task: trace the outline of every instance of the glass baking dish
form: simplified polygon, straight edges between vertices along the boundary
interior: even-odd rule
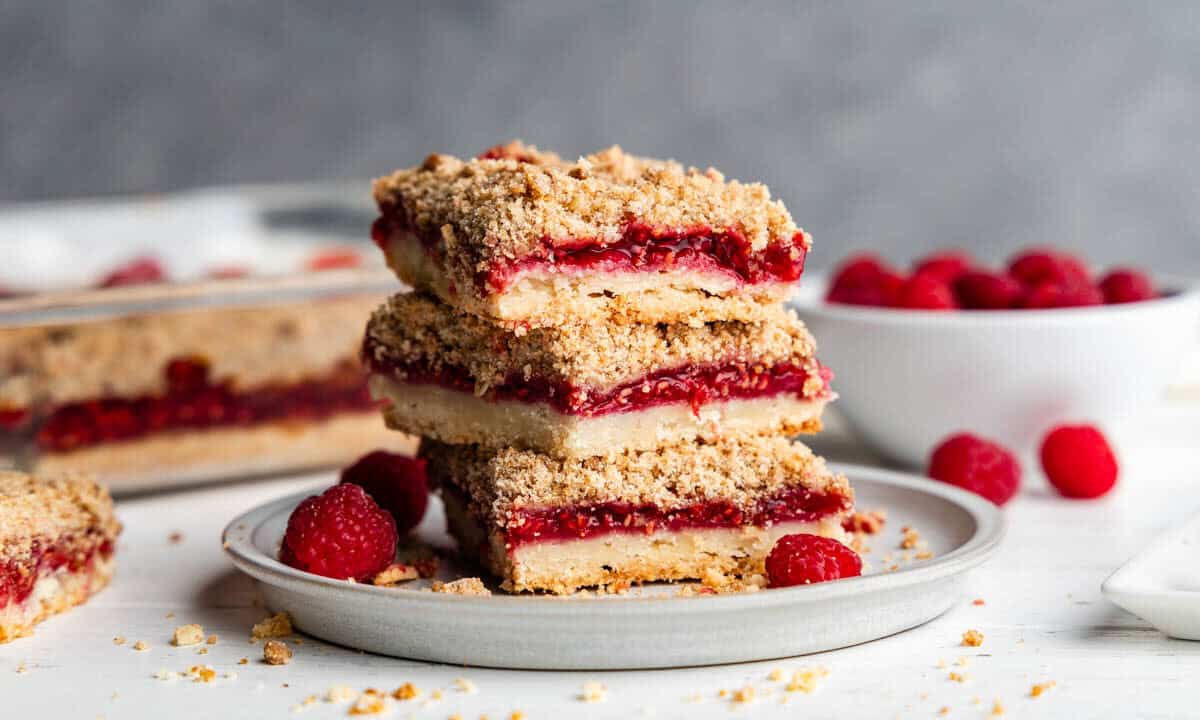
[[[400,286],[367,239],[370,211],[330,202],[326,193],[276,193],[269,198],[238,192],[187,196],[174,218],[162,208],[174,199],[154,199],[160,217],[148,225],[122,204],[107,205],[99,214],[80,211],[64,225],[55,218],[38,223],[30,212],[0,213],[0,288],[19,288],[23,293],[0,299],[0,465],[42,472],[77,470],[95,473],[117,493],[341,466],[376,448],[412,452],[414,439],[387,429],[367,391],[357,356],[368,314]],[[180,280],[102,288],[84,286],[118,261],[150,254]],[[107,237],[121,228],[132,241],[79,240],[79,231],[100,225]],[[166,231],[177,232],[172,242],[136,240]],[[114,211],[128,215],[125,225],[99,217]],[[196,223],[198,202],[208,223]],[[66,272],[44,272],[61,265]]]

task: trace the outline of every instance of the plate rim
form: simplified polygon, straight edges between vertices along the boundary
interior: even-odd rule
[[[834,582],[773,589],[770,593],[740,593],[680,596],[616,596],[603,598],[570,596],[501,594],[483,597],[401,590],[323,577],[292,568],[256,549],[252,539],[262,523],[283,508],[313,494],[311,490],[293,493],[260,504],[235,516],[221,531],[222,548],[233,564],[252,578],[299,592],[349,592],[387,597],[410,606],[442,606],[456,602],[462,609],[492,612],[501,615],[524,614],[532,610],[542,614],[573,615],[584,602],[592,613],[607,615],[641,614],[649,607],[661,607],[664,600],[681,601],[672,605],[673,612],[718,613],[741,609],[772,607],[896,589],[964,572],[984,562],[996,552],[1007,531],[1007,520],[1002,509],[984,498],[951,485],[914,474],[866,465],[830,462],[830,469],[836,472],[929,495],[951,503],[966,511],[976,525],[973,533],[961,546],[920,566],[908,566],[896,571],[845,579]]]

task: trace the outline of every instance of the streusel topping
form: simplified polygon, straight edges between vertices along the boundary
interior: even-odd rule
[[[750,510],[759,500],[789,487],[802,486],[812,490],[852,498],[852,491],[845,477],[829,472],[823,460],[803,445],[779,436],[739,440],[727,439],[714,443],[683,443],[646,451],[627,451],[610,456],[561,460],[536,452],[511,449],[488,451],[475,446],[450,445],[424,440],[420,454],[427,459],[430,478],[436,484],[456,485],[468,495],[473,510],[494,523],[501,522],[512,509],[585,505],[616,501],[671,509],[702,501],[722,500]]]
[[[685,168],[677,162],[629,155],[616,145],[571,163],[515,141],[481,158],[464,160],[448,155],[432,154],[418,167],[400,170],[374,181],[374,196],[381,209],[399,205],[418,232],[441,233],[448,256],[468,247],[482,269],[495,260],[522,258],[547,239],[552,245],[587,238],[615,240],[630,222],[671,229],[705,227],[720,230],[736,229],[746,237],[752,251],[761,251],[773,240],[791,241],[799,230],[781,201],[772,199],[766,185],[728,180],[716,169]],[[806,250],[811,241],[803,235]]]
[[[0,472],[0,556],[21,558],[28,555],[35,540],[45,543],[66,535],[76,535],[91,531],[113,540],[120,531],[120,525],[113,513],[113,503],[108,491],[87,475],[73,473],[40,477],[18,472]]]
[[[517,373],[533,378],[602,390],[643,377],[656,370],[719,363],[744,363],[766,367],[785,362],[809,369],[814,381],[813,394],[824,390],[814,355],[815,343],[801,321],[789,309],[771,308],[768,319],[757,323],[713,322],[694,327],[684,324],[637,324],[579,323],[532,329],[522,335],[449,307],[420,293],[396,295],[374,313],[367,329],[366,351],[384,365],[416,365],[436,373],[448,367],[468,369],[479,395]]]

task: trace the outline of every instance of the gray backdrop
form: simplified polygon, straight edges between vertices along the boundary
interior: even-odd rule
[[[431,150],[470,153],[514,136],[573,155],[611,144],[767,181],[818,241],[812,264],[823,267],[853,248],[873,246],[900,260],[936,246],[962,245],[994,259],[1022,245],[1043,241],[1086,250],[1097,261],[1136,260],[1163,269],[1200,272],[1200,3],[1067,2],[623,3],[514,2],[510,3],[148,2],[4,3],[0,12],[0,202],[143,192],[224,183],[365,177],[418,161]]]

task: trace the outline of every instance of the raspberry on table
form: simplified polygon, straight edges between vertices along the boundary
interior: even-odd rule
[[[1158,296],[1149,277],[1144,273],[1135,269],[1125,268],[1117,268],[1107,273],[1098,285],[1107,304],[1117,304],[1135,302],[1152,299]]]
[[[367,454],[342,471],[341,482],[361,486],[381,508],[389,512],[395,521],[397,532],[401,535],[408,533],[418,525],[426,512],[429,494],[426,473],[425,460],[380,450]]]
[[[898,308],[932,310],[955,310],[958,306],[949,284],[932,275],[917,274],[909,278],[900,288],[896,296],[894,306]]]
[[[1092,425],[1062,425],[1051,430],[1044,438],[1040,452],[1041,464],[1052,486],[1065,497],[1087,499],[1103,496],[1111,490],[1116,483],[1119,470],[1116,457],[1104,435]]]
[[[1015,495],[1020,486],[1021,470],[1019,463],[1013,454],[999,444],[968,433],[959,433],[949,437],[933,450],[927,474],[934,479],[954,485],[982,496],[998,505],[1003,505]]]
[[[1086,266],[1081,260],[1067,253],[1045,249],[1030,249],[1019,254],[1011,260],[1008,269],[1008,273],[1027,286],[1034,287],[1047,283],[1062,285],[1091,285],[1091,278]]]
[[[333,486],[320,495],[307,498],[298,505],[289,518],[280,553],[281,562],[295,568],[327,577],[365,581],[386,568],[394,559],[398,538],[395,522],[389,513],[381,509],[359,484],[346,483]]]
[[[826,297],[827,302],[846,304],[884,307],[892,305],[899,289],[904,283],[904,277],[876,256],[867,254],[853,256],[840,266],[836,272]]]
[[[914,263],[913,274],[930,276],[946,283],[952,284],[960,277],[972,269],[976,263],[965,251],[949,250],[931,254]]]
[[[1020,304],[1025,292],[1024,286],[1017,280],[1008,274],[981,270],[973,270],[962,274],[955,282],[954,288],[959,304],[966,309],[991,310],[1001,310],[1015,308]]]
[[[858,554],[839,541],[818,535],[801,533],[786,535],[778,540],[766,559],[766,570],[771,588],[808,584],[858,576],[862,574],[862,561]]]

